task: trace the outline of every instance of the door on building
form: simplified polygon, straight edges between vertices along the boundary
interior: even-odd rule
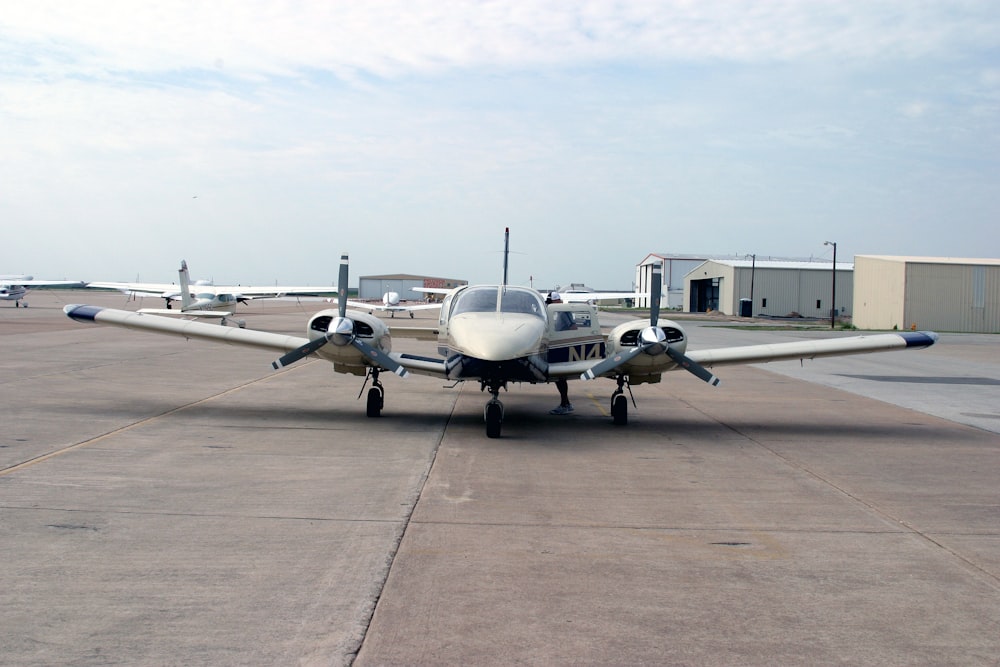
[[[707,312],[711,310],[718,310],[719,305],[720,283],[720,278],[708,278],[710,279],[694,280],[691,281],[690,303],[689,308],[690,312]]]

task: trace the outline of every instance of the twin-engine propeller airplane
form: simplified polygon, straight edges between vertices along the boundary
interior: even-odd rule
[[[24,301],[30,287],[81,287],[85,284],[81,281],[60,281],[36,280],[30,275],[15,274],[17,275],[0,275],[0,300],[15,301],[15,307],[28,307],[28,303]]]
[[[857,337],[724,348],[687,352],[688,337],[678,323],[659,319],[660,278],[654,271],[650,319],[621,323],[605,337],[600,330],[597,310],[587,303],[549,304],[533,289],[502,284],[457,287],[443,299],[438,329],[395,329],[398,334],[415,337],[437,334],[439,358],[391,352],[390,330],[383,320],[367,313],[347,311],[348,256],[341,255],[338,309],[318,311],[307,323],[307,338],[172,319],[155,315],[83,305],[68,305],[64,310],[71,319],[267,349],[283,353],[272,365],[276,370],[311,355],[333,362],[335,372],[355,374],[373,382],[367,394],[367,416],[380,417],[386,395],[379,375],[386,370],[405,377],[410,372],[461,382],[475,381],[492,395],[484,410],[487,437],[500,437],[504,413],[498,394],[512,382],[544,383],[562,379],[607,377],[618,384],[610,399],[613,424],[626,425],[629,405],[624,390],[638,384],[659,382],[663,373],[682,368],[714,386],[720,382],[708,369],[715,366],[866,353],[897,349],[920,349],[934,344],[938,337],[934,332],[900,332]]]
[[[220,318],[225,325],[238,303],[246,304],[249,300],[290,296],[317,296],[336,292],[336,288],[331,286],[269,286],[265,287],[243,286],[217,286],[206,280],[191,281],[186,261],[182,260],[178,273],[179,284],[105,282],[87,282],[86,287],[118,290],[132,297],[142,297],[149,296],[163,298],[166,303],[165,309],[141,309],[137,312],[153,314],[178,315],[208,318]],[[175,301],[180,301],[180,308],[173,308]],[[244,326],[244,321],[237,321],[240,326]]]

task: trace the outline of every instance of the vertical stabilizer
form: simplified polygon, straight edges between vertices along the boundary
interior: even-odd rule
[[[181,291],[182,311],[189,309],[193,303],[193,299],[190,290],[190,285],[188,268],[185,260],[182,260],[181,266],[179,270],[179,279]]]

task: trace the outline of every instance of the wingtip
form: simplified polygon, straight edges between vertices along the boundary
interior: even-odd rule
[[[904,339],[907,348],[912,348],[919,349],[929,347],[935,344],[939,338],[939,334],[932,331],[915,331],[911,332],[901,332],[899,335]]]
[[[64,307],[64,313],[69,317],[74,320],[82,322],[95,322],[97,314],[101,312],[104,308],[81,304],[71,304]]]

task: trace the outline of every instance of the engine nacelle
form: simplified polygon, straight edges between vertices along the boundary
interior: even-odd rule
[[[335,371],[343,373],[347,373],[364,376],[372,365],[365,354],[355,346],[350,344],[350,336],[332,336],[330,342],[316,351],[316,355],[334,363]],[[369,345],[387,353],[391,351],[391,338],[388,326],[378,317],[355,311],[348,311],[346,318],[353,323],[353,335]],[[307,335],[311,341],[326,336],[331,326],[338,318],[339,314],[337,310],[329,309],[315,313],[310,319],[307,328]]]
[[[676,367],[676,362],[667,355],[665,345],[683,354],[686,349],[688,339],[683,329],[675,322],[668,320],[660,320],[658,328],[663,332],[664,338],[661,345],[654,346],[644,354],[638,354],[620,367],[621,374],[628,375],[630,384],[656,383],[660,381],[660,374]],[[609,333],[607,343],[607,356],[610,357],[619,352],[634,348],[642,343],[643,332],[651,327],[648,320],[634,320],[618,325]]]

